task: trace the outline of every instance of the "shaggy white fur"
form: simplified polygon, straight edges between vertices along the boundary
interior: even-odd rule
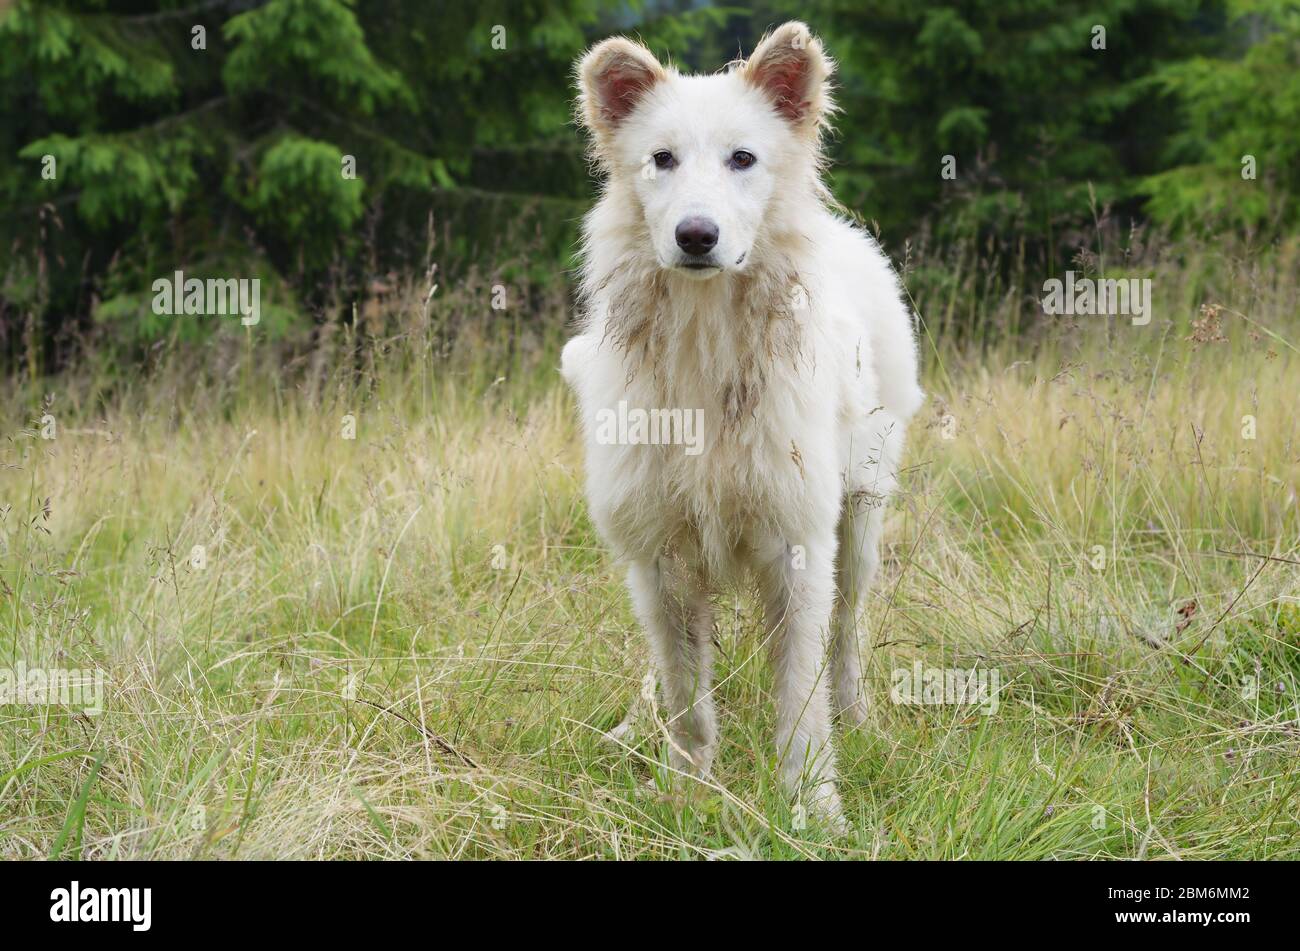
[[[842,822],[830,735],[831,709],[856,725],[865,715],[856,620],[879,562],[884,502],[894,489],[906,424],[922,403],[912,322],[890,262],[868,235],[834,213],[821,179],[821,134],[833,106],[827,87],[832,65],[803,24],[792,21],[768,36],[748,60],[710,76],[682,76],[630,40],[611,38],[592,49],[579,64],[580,116],[591,133],[594,159],[606,177],[602,197],[585,221],[582,326],[563,351],[563,375],[577,394],[586,438],[587,496],[600,536],[628,563],[628,582],[637,617],[645,628],[671,732],[670,762],[697,776],[709,773],[718,738],[712,691],[712,592],[722,585],[756,578],[764,605],[778,710],[777,748],[786,789],[833,825]],[[605,422],[621,403],[633,409],[702,411],[698,453],[677,445],[614,437]]]

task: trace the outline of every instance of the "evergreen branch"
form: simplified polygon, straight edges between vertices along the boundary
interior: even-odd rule
[[[236,3],[236,0],[207,0],[191,7],[178,10],[161,11],[147,14],[125,15],[106,13],[101,15],[107,18],[111,18],[113,22],[135,24],[156,22],[193,16],[220,7],[228,7]],[[244,6],[251,6],[245,2]],[[258,2],[257,6],[264,5]]]

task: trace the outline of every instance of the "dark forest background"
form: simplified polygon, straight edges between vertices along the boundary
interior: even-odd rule
[[[568,283],[577,224],[594,191],[571,109],[572,62],[591,42],[615,32],[634,34],[684,68],[709,71],[751,50],[762,32],[790,17],[807,21],[837,59],[840,115],[832,148],[834,191],[899,260],[916,248],[976,247],[992,261],[1063,267],[1102,220],[1119,231],[1269,243],[1300,229],[1300,0],[815,0],[734,5],[691,2],[340,0],[178,0],[161,3],[53,0],[0,0],[0,364],[33,377],[68,366],[89,347],[137,357],[163,339],[197,341],[237,332],[238,322],[168,321],[151,313],[151,281],[179,269],[194,277],[259,277],[263,287],[262,323],[248,332],[293,346],[333,323],[355,323],[401,274],[431,274],[445,285],[475,274],[548,293]],[[943,177],[945,155],[957,174]]]

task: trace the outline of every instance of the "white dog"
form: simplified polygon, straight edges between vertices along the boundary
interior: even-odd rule
[[[832,710],[854,725],[865,716],[856,620],[879,561],[884,502],[895,486],[906,423],[923,402],[912,323],[889,261],[869,236],[836,214],[820,177],[822,131],[833,107],[827,86],[832,66],[804,24],[791,21],[767,37],[747,60],[710,76],[682,76],[629,39],[608,38],[579,63],[580,117],[591,134],[594,159],[606,177],[602,198],[585,219],[581,332],[564,347],[562,373],[578,396],[586,439],[587,493],[592,517],[602,537],[629,566],[628,583],[637,616],[647,633],[670,730],[670,764],[699,777],[709,773],[718,741],[712,680],[713,642],[710,594],[717,586],[753,576],[763,599],[776,690],[778,755],[783,786],[828,821],[842,823],[829,730]],[[642,425],[610,426],[611,414],[638,414]],[[704,424],[687,446],[682,423],[692,418]]]

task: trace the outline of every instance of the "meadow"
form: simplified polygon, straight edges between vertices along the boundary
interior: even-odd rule
[[[640,739],[619,747],[602,738],[640,693],[646,655],[620,577],[586,517],[573,404],[556,371],[569,300],[561,288],[492,310],[489,275],[435,287],[420,274],[400,282],[370,318],[332,327],[290,360],[232,321],[202,350],[163,346],[132,374],[89,356],[77,373],[5,385],[0,467],[0,664],[104,670],[104,710],[96,715],[57,705],[0,706],[0,856],[7,858],[697,858],[1298,859],[1300,848],[1300,243],[1225,247],[1155,242],[1073,266],[1152,278],[1154,319],[1044,316],[1027,274],[992,283],[976,252],[932,261],[902,252],[921,322],[928,402],[911,428],[902,493],[891,504],[885,566],[863,627],[871,718],[861,730],[837,736],[850,834],[838,838],[803,819],[775,786],[769,684],[756,605],[744,590],[723,595],[718,623],[721,754],[709,783],[670,777],[657,710]],[[997,708],[893,703],[892,672],[922,665],[998,672]]]

